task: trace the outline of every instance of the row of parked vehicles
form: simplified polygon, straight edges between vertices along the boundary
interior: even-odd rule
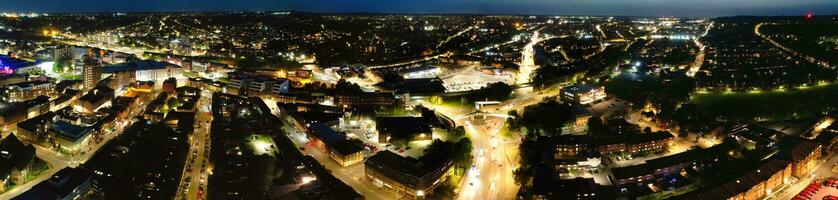
[[[814,181],[797,195],[792,200],[818,200],[816,196],[821,190],[833,188],[838,190],[838,178],[830,177],[829,179],[822,181]],[[829,194],[821,198],[823,200],[838,200],[838,194]]]

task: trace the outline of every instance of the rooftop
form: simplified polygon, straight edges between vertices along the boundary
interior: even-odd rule
[[[168,67],[176,67],[176,65],[166,62],[151,60],[138,60],[140,61],[135,61],[106,66],[102,67],[101,70],[102,73],[113,73],[127,71],[143,70],[147,70],[164,69]]]
[[[346,140],[346,137],[338,133],[327,126],[321,123],[315,123],[310,125],[310,129],[316,137],[320,139],[327,145],[331,147],[333,145]]]
[[[431,128],[422,117],[402,116],[404,117],[378,117],[375,119],[376,127],[379,132],[387,132],[391,134],[394,138],[401,137],[408,137],[412,136],[416,134],[425,133],[431,133]]]
[[[108,99],[113,98],[114,90],[108,87],[99,85],[101,86],[99,86],[95,87],[95,88],[79,98],[80,101],[95,102],[99,102]]]
[[[635,165],[617,168],[613,168],[612,171],[613,177],[618,180],[623,179],[635,178],[640,176],[644,176],[652,174],[651,172],[652,172],[645,163],[643,164]]]
[[[582,93],[586,93],[591,91],[597,89],[598,87],[592,85],[580,84],[576,84],[560,89],[564,92],[568,92],[576,94]]]
[[[389,168],[389,170],[396,171],[402,174],[408,174],[418,178],[420,178],[437,169],[444,166],[446,162],[450,162],[450,158],[439,153],[431,152],[418,159],[411,157],[403,157],[390,151],[384,150],[386,151],[380,151],[366,160],[365,166],[378,168],[382,167]]]
[[[61,120],[58,120],[52,124],[53,129],[57,131],[57,136],[64,139],[75,142],[82,138],[87,134],[91,133],[93,130],[89,127],[84,127],[77,125],[72,124]]]
[[[357,144],[349,140],[342,140],[344,141],[337,142],[331,145],[331,149],[332,149],[336,152],[342,155],[348,155],[363,151],[363,148]]]

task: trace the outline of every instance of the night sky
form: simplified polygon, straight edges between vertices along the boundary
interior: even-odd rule
[[[291,10],[322,12],[363,12],[386,13],[457,13],[480,14],[536,14],[559,15],[621,15],[644,16],[718,16],[741,15],[803,15],[809,10],[821,15],[828,14],[838,14],[838,0],[0,0],[0,11],[33,12],[131,12],[154,11],[246,11]]]

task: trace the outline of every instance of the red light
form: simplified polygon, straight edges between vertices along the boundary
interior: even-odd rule
[[[813,19],[814,15],[812,11],[810,11],[806,14],[805,18],[806,20],[810,20]]]

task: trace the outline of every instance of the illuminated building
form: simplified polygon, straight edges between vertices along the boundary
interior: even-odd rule
[[[799,178],[803,178],[808,175],[811,170],[818,164],[818,160],[821,156],[822,152],[822,145],[812,142],[800,142],[797,146],[793,147],[789,152],[789,156],[794,166],[792,175]]]
[[[778,190],[789,181],[791,174],[792,164],[787,161],[778,159],[773,159],[758,168],[740,177],[725,184],[720,185],[707,191],[687,199],[696,199],[703,200],[718,199],[751,200],[761,199],[769,194]]]
[[[600,100],[604,99],[606,96],[606,94],[603,86],[598,87],[587,85],[575,85],[567,87],[561,89],[561,100],[565,102],[584,105],[593,103]]]
[[[99,65],[98,61],[91,59],[85,59],[83,63],[82,71],[83,79],[83,88],[86,90],[90,90],[97,86],[96,85],[101,79],[102,72]]]
[[[367,159],[364,164],[366,179],[378,187],[385,187],[394,190],[399,193],[415,197],[420,197],[432,193],[435,188],[443,183],[450,173],[453,165],[452,161],[447,155],[443,155],[437,152],[431,152],[418,159],[410,157],[404,157],[389,151],[385,150],[377,153]]]
[[[91,113],[104,104],[110,101],[114,96],[114,90],[108,87],[100,85],[90,91],[84,95],[80,97],[75,106],[77,111],[79,111]]]
[[[134,77],[136,81],[162,81],[170,78],[183,79],[183,69],[176,65],[170,63],[151,60],[140,60],[131,62],[116,64],[102,67],[101,73],[106,74],[116,74],[120,72],[131,73],[135,73]],[[129,78],[132,76],[124,76]]]
[[[18,133],[21,138],[31,143],[35,144],[48,148],[53,148],[60,152],[70,154],[76,154],[81,152],[90,142],[93,137],[97,137],[104,130],[112,129],[115,116],[108,114],[88,114],[75,112],[68,107],[54,112],[50,111],[17,124]]]
[[[18,74],[24,74],[28,72],[37,68],[36,63],[21,60],[4,55],[0,55],[0,75],[8,75],[17,73]]]
[[[364,93],[354,94],[336,94],[334,98],[334,102],[336,106],[357,107],[372,108],[384,106],[394,106],[398,105],[398,101],[392,93],[377,92],[375,93],[368,93]]]
[[[25,82],[13,84],[6,86],[6,91],[7,101],[24,101],[33,99],[39,96],[49,96],[53,94],[55,85],[51,82],[47,81],[28,81],[30,82]]]

